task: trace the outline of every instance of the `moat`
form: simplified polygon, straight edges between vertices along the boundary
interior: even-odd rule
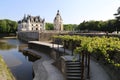
[[[15,76],[16,80],[32,80],[33,78],[33,72],[32,65],[35,60],[32,56],[24,54],[23,53],[19,51],[20,46],[24,44],[24,43],[21,42],[15,38],[1,38],[0,41],[0,54],[3,58],[11,71],[14,76]]]

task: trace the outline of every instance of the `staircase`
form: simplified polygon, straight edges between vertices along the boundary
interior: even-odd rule
[[[66,76],[67,80],[81,80],[81,77],[82,73],[81,75],[82,69],[82,67],[80,61],[66,61]]]

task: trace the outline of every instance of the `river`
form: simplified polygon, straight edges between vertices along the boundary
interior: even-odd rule
[[[32,66],[34,59],[34,58],[28,55],[26,55],[19,51],[20,46],[24,44],[24,43],[21,42],[15,38],[1,38],[0,41],[0,54],[4,59],[9,68],[14,76],[15,76],[16,80],[32,80],[33,78],[33,71]]]

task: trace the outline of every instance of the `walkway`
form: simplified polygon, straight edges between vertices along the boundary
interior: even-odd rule
[[[36,62],[33,66],[34,70],[35,68],[36,76],[40,77],[39,76],[46,77],[44,75],[47,73],[49,79],[50,80],[64,80],[61,74],[55,67],[50,65],[52,62],[52,60],[47,57],[47,56],[43,54],[39,55],[45,58],[43,59],[41,59]],[[90,67],[90,80],[111,80],[109,76],[105,71],[99,64],[100,63],[98,63],[91,59],[90,62],[91,60]],[[52,48],[52,44],[50,43],[41,42],[35,41],[30,41],[31,43],[35,43],[48,46]],[[60,46],[59,50],[63,52],[64,50],[61,45]],[[35,77],[35,79],[33,80],[48,80],[48,79],[40,79],[39,77],[39,79]],[[71,54],[71,51],[67,50],[66,49],[66,53]],[[54,48],[57,49],[58,46],[54,44]],[[45,59],[47,60],[42,62],[44,63],[41,63],[42,60],[45,60]],[[45,68],[46,72],[45,71],[41,71],[44,70]],[[43,73],[38,73],[41,72]],[[60,78],[62,79],[57,79]],[[42,70],[40,69],[42,68]]]
[[[93,60],[90,60],[91,64],[90,62],[90,80],[111,80],[109,76],[101,66],[101,65]]]
[[[43,53],[39,52],[26,48],[27,49],[23,49],[29,51],[36,54],[36,55],[41,56],[41,59],[34,62],[33,64],[33,68],[35,75],[34,79],[32,80],[64,80],[63,76],[59,70],[53,65],[51,64],[55,61],[54,60],[50,58],[50,57]]]

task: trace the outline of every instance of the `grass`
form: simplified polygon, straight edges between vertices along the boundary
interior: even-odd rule
[[[5,62],[1,56],[0,57],[0,79],[5,80],[15,80],[15,79],[10,70],[7,66]]]

